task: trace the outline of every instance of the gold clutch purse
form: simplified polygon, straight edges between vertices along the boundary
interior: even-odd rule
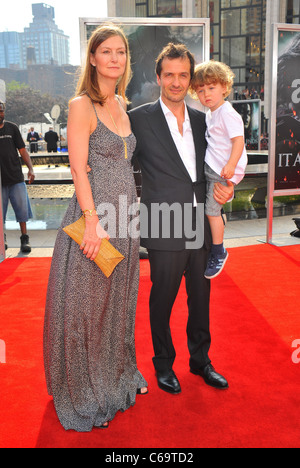
[[[111,275],[115,268],[125,257],[119,252],[113,246],[107,239],[102,239],[100,249],[98,254],[94,261],[99,267],[107,278]],[[79,220],[63,229],[77,244],[81,245],[83,240],[85,229],[85,219],[83,215]]]

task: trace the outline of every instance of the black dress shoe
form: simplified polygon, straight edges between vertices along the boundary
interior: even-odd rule
[[[172,394],[178,394],[181,392],[181,388],[178,380],[175,374],[172,369],[170,370],[156,373],[158,385],[160,389]]]
[[[220,389],[226,389],[229,387],[228,383],[224,377],[216,372],[214,368],[211,364],[207,364],[204,368],[196,369],[190,369],[191,373],[192,373],[196,375],[200,375],[204,380],[206,384],[215,388]]]

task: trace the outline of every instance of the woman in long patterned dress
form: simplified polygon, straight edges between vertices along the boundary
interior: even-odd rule
[[[101,204],[114,207],[117,221],[126,218],[129,225],[132,220],[129,208],[136,200],[136,190],[131,162],[136,143],[126,111],[126,100],[125,91],[131,75],[129,47],[123,32],[116,26],[104,25],[94,32],[89,42],[85,69],[78,86],[76,97],[71,101],[68,122],[68,140],[70,164],[75,187],[75,192],[58,233],[53,256],[48,287],[44,331],[44,354],[45,370],[48,393],[52,395],[58,417],[65,430],[71,429],[81,432],[89,432],[95,427],[106,428],[118,411],[124,411],[135,404],[137,394],[147,394],[147,383],[137,368],[135,349],[135,317],[139,280],[139,239],[128,234],[114,237],[111,233],[110,241],[125,257],[108,279],[93,261],[99,251],[102,238],[109,238],[109,233],[100,225],[97,210]],[[77,220],[85,213],[86,225],[83,243],[80,247],[61,229]],[[87,174],[87,165],[91,170]]]

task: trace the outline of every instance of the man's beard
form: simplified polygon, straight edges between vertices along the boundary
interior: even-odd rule
[[[0,125],[2,125],[4,121],[4,117],[0,117]]]
[[[184,101],[185,97],[186,97],[186,93],[184,90],[178,94],[174,94],[166,90],[164,93],[164,95],[167,99],[167,100],[171,102],[178,103]]]

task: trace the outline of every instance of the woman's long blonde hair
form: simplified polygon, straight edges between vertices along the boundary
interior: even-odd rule
[[[124,42],[126,50],[127,59],[126,63],[125,72],[118,82],[117,85],[116,93],[123,98],[126,103],[129,103],[126,96],[126,90],[132,76],[130,52],[127,38],[121,28],[116,25],[109,23],[110,24],[105,24],[97,28],[92,34],[89,40],[87,50],[85,67],[83,68],[81,76],[78,82],[75,97],[86,94],[91,98],[93,102],[98,103],[102,106],[104,105],[107,97],[102,94],[98,81],[96,67],[92,66],[90,62],[90,56],[95,53],[98,47],[105,41],[111,37],[116,36],[120,36]]]

